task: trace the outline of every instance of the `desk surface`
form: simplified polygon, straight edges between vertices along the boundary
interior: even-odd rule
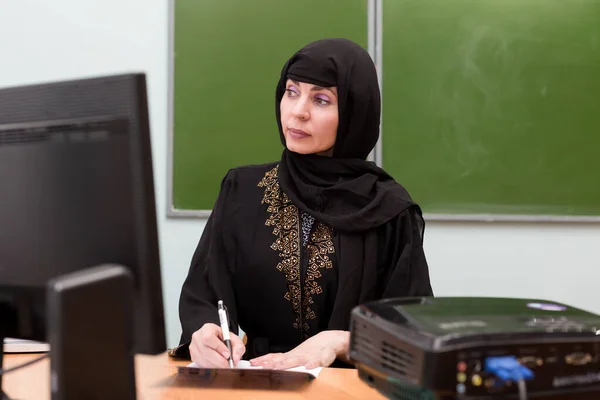
[[[383,396],[360,380],[356,370],[346,369],[325,368],[317,378],[294,390],[274,390],[238,382],[230,388],[214,388],[188,377],[177,374],[177,367],[190,362],[172,361],[165,353],[157,356],[136,356],[136,372],[138,399],[175,399],[179,400],[198,399],[200,394],[205,398],[217,400],[232,399],[325,399],[329,400],[346,399],[364,399],[383,400]],[[47,359],[3,376],[3,388],[10,398],[22,400],[30,399],[41,400],[50,399],[49,360]],[[6,354],[4,358],[4,367],[9,368],[36,358],[39,355],[23,354]]]

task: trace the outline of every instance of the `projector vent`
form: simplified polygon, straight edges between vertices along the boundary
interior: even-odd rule
[[[434,394],[430,391],[426,389],[407,386],[403,386],[399,384],[393,384],[392,398],[398,400],[435,400],[436,398]]]
[[[382,329],[374,325],[371,321],[360,318],[355,318],[352,322],[351,331],[352,329],[351,357],[355,360],[363,363],[373,368],[386,375],[402,380],[406,380],[407,383],[416,383],[420,381],[421,377],[421,370],[423,366],[423,356],[419,353],[415,353],[417,350],[407,343],[395,338],[390,334]]]
[[[363,322],[353,321],[353,351],[360,355],[361,359],[371,364],[376,362],[374,356],[377,352],[377,346],[375,346],[372,339],[369,335],[369,326]]]
[[[414,368],[414,355],[391,344],[385,341],[381,341],[381,366],[386,369],[394,372],[399,375],[404,376],[408,375],[410,370],[411,373]]]

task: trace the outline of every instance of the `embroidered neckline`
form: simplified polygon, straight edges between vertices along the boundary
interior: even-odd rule
[[[334,267],[328,255],[335,252],[331,229],[319,221],[315,221],[316,225],[306,246],[308,255],[306,273],[304,281],[303,296],[300,295],[301,285],[300,275],[301,235],[299,210],[279,187],[278,177],[278,166],[268,171],[257,185],[265,190],[261,204],[266,204],[268,215],[264,225],[272,227],[275,240],[271,246],[274,251],[278,251],[281,259],[276,268],[285,274],[288,291],[285,295],[286,300],[291,302],[296,318],[293,324],[294,328],[303,330],[305,337],[309,330],[308,321],[317,318],[310,305],[314,304],[313,296],[324,292],[318,281],[321,276],[320,270],[324,268],[328,269]]]

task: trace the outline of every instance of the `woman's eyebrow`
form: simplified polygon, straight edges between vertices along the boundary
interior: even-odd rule
[[[336,98],[337,96],[337,91],[332,87],[333,88],[318,86],[313,86],[313,88],[311,88],[311,91],[316,91],[325,90],[330,91]]]
[[[311,88],[311,91],[316,91],[325,90],[330,91],[333,95],[337,97],[337,92],[335,88],[331,87],[326,87],[315,85]],[[291,80],[294,84],[298,86],[300,85],[299,82],[295,81],[296,80]]]

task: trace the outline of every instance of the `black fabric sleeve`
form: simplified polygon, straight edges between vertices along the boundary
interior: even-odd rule
[[[430,281],[429,270],[423,247],[424,221],[418,207],[410,207],[385,227],[384,240],[379,243],[384,246],[379,250],[384,254],[383,261],[384,265],[380,266],[380,291],[382,298],[424,296],[434,296]]]
[[[182,330],[179,347],[176,355],[186,356],[187,347],[191,340],[192,334],[206,323],[213,323],[219,326],[219,321],[217,309],[217,301],[222,299],[228,310],[230,330],[237,334],[238,330],[238,322],[235,299],[231,281],[231,264],[234,260],[227,257],[232,253],[228,246],[229,241],[225,229],[225,222],[227,218],[228,203],[232,200],[232,190],[235,184],[230,172],[223,180],[218,198],[204,229],[197,247],[194,253],[188,273],[182,287],[179,303],[179,314]]]
[[[351,313],[354,307],[368,302],[391,298],[433,296],[428,267],[423,248],[424,223],[417,205],[406,209],[394,218],[374,231],[370,231],[362,235],[340,234],[336,244],[338,251],[339,279],[338,288],[328,329],[337,330],[349,330]]]

